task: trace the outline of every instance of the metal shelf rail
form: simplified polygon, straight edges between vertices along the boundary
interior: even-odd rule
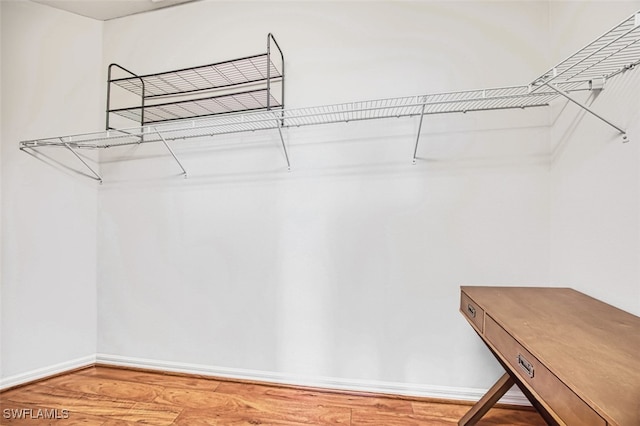
[[[290,163],[282,132],[283,128],[395,117],[420,117],[413,155],[413,163],[415,163],[424,115],[548,106],[551,101],[560,97],[567,98],[616,129],[627,140],[626,131],[571,97],[571,92],[602,89],[606,80],[636,67],[640,62],[640,11],[626,20],[527,85],[432,94],[364,101],[302,108],[253,111],[215,115],[194,119],[157,123],[126,129],[109,129],[105,131],[75,135],[31,140],[20,142],[20,149],[37,149],[43,147],[57,146],[69,149],[87,166],[101,183],[103,178],[77,155],[76,149],[97,149],[145,143],[161,142],[165,145],[179,165],[186,177],[186,171],[166,141],[261,130],[278,130],[288,167]]]

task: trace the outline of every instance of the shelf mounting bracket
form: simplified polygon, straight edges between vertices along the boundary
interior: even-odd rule
[[[282,132],[282,123],[284,120],[284,114],[280,119],[277,114],[278,113],[274,113],[275,118],[277,123],[277,127],[279,134],[282,146],[284,152],[287,165],[287,170],[289,171],[291,170],[289,157],[288,154],[284,140]]]
[[[582,103],[578,101],[571,96],[566,92],[556,87],[552,84],[545,82],[544,85],[545,85],[567,99],[604,122],[618,131],[622,136],[623,142],[627,142],[628,138],[625,130],[600,115]]]
[[[65,143],[63,142],[65,147],[70,151],[84,164],[86,168],[88,168],[99,182],[101,185],[103,182],[103,180],[101,176],[72,148],[71,147],[69,143]]]
[[[160,138],[163,143],[174,159],[178,164],[181,169],[182,169],[184,178],[187,178],[187,172],[180,161],[179,160],[172,149],[167,142],[160,132],[154,127],[153,129],[157,134]]]
[[[416,140],[414,148],[412,163],[414,166],[416,163],[417,157],[417,153],[420,136],[423,121],[425,108],[426,106],[426,99],[424,99],[422,105],[419,123]]]

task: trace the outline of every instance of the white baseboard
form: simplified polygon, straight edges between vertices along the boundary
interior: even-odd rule
[[[105,354],[96,354],[96,363],[104,365],[155,370],[215,377],[311,387],[351,391],[388,394],[441,399],[467,401],[477,401],[485,394],[488,389],[463,388],[402,383],[322,377],[312,377],[293,375],[282,373],[221,367],[147,359]],[[529,402],[519,389],[513,388],[499,401],[505,404],[530,406]]]
[[[14,375],[3,378],[0,378],[0,390],[9,388],[63,373],[95,364],[96,360],[95,354],[64,362],[32,370],[27,372]]]
[[[95,354],[0,379],[0,390],[9,388],[95,364],[163,371],[242,380],[350,391],[365,392],[462,401],[478,401],[488,389],[449,387],[417,384],[336,378],[327,377],[294,375],[276,372],[220,367],[198,364],[183,363],[104,354]],[[519,390],[514,388],[508,392],[499,402],[512,405],[530,405],[527,399]]]

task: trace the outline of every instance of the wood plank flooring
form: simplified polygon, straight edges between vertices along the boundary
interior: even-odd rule
[[[123,426],[137,424],[162,425],[352,425],[402,426],[409,425],[455,425],[470,407],[469,405],[376,395],[366,395],[237,382],[97,366],[56,377],[0,393],[0,425],[78,425]],[[533,410],[493,408],[478,425],[542,426],[546,424]],[[22,413],[25,418],[17,419],[15,413]]]

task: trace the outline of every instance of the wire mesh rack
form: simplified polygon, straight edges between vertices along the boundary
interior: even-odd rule
[[[108,66],[106,129],[112,129],[112,114],[131,120],[142,126],[162,122],[237,112],[248,112],[261,109],[271,110],[284,107],[284,55],[273,35],[267,34],[267,46],[266,53],[238,58],[211,64],[152,74],[139,75],[115,63]],[[272,54],[272,44],[278,54]],[[115,106],[119,103],[125,105]]]
[[[153,126],[143,126],[121,130],[115,129],[92,133],[25,141],[21,142],[22,147],[32,147],[56,145],[84,148],[107,148],[116,146],[160,141],[159,132],[167,140],[183,139],[242,132],[334,123],[387,118],[412,117],[422,115],[547,106],[549,102],[559,96],[556,92],[545,90],[529,93],[527,86],[507,87],[371,100],[301,108],[218,115],[191,120],[163,123]],[[587,90],[587,82],[570,83],[567,91]]]
[[[153,74],[112,79],[111,83],[137,95],[149,98],[174,95],[221,88],[264,81],[267,77],[274,78],[282,78],[282,73],[269,58],[267,53],[207,65]],[[271,69],[267,73],[267,67]]]
[[[578,81],[602,79],[608,79],[626,70],[631,69],[640,63],[640,11],[638,11],[588,45],[579,50],[552,68],[540,77],[532,82],[532,86],[539,86],[549,83],[564,83]]]
[[[147,124],[151,124],[182,119],[190,119],[194,118],[240,111],[251,111],[263,109],[281,108],[283,104],[266,89],[259,89],[190,100],[176,101],[145,106],[114,109],[110,112],[137,122],[143,122]]]

